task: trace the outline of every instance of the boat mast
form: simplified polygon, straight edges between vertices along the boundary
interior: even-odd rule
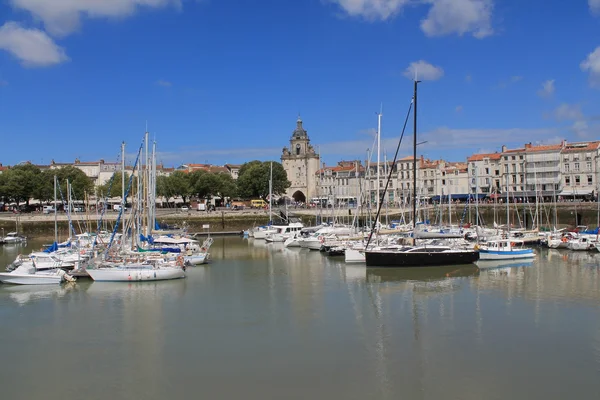
[[[416,187],[417,183],[417,87],[419,82],[415,76],[414,87],[414,92],[413,99],[414,103],[413,120],[413,184],[413,215],[413,229],[417,228],[416,227],[417,219],[416,211],[417,205],[417,191]]]
[[[270,171],[269,190],[269,220],[271,226],[272,224],[272,200],[273,180],[273,164],[271,161],[270,166]]]
[[[377,166],[376,181],[377,179],[376,188],[376,203],[377,209],[379,209],[380,199],[380,155],[381,151],[380,150],[381,128],[381,119],[382,115],[381,111],[377,114],[378,118],[377,141]]]
[[[125,143],[123,140],[121,147],[121,164],[122,192],[121,209],[121,213],[123,213],[125,209],[126,202],[125,195]],[[125,239],[125,225],[123,222],[122,227],[122,238],[121,240],[122,244]]]
[[[58,242],[57,219],[57,206],[56,202],[57,194],[57,177],[58,176],[54,175],[54,225],[55,229],[54,236],[54,240],[57,244]]]

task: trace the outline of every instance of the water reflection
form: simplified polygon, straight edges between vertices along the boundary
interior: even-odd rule
[[[22,306],[33,301],[39,300],[58,299],[62,298],[72,291],[77,290],[75,283],[70,283],[63,285],[34,285],[30,286],[26,285],[0,285],[0,296],[7,294],[11,300]]]
[[[450,278],[467,277],[479,275],[479,268],[474,265],[464,265],[466,266],[444,267],[401,268],[365,268],[368,282],[392,282],[421,281],[426,282],[445,281]]]

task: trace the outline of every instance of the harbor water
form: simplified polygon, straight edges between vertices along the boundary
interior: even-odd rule
[[[462,267],[407,269],[369,269],[315,252],[235,237],[216,238],[211,250],[212,264],[187,269],[187,278],[175,281],[138,283],[97,283],[80,279],[77,283],[42,287],[0,285],[0,397],[7,400],[20,399],[66,400],[71,399],[319,399],[600,399],[600,254],[539,249],[534,262],[514,262],[489,269]],[[26,247],[0,246],[0,269],[4,267],[19,254],[39,249],[41,242],[30,242]]]

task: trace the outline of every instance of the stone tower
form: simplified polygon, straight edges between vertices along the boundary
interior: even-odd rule
[[[290,148],[284,147],[281,162],[284,169],[291,184],[287,191],[286,196],[300,202],[309,202],[311,198],[317,196],[317,179],[316,174],[319,168],[320,162],[319,155],[315,153],[314,149],[310,142],[307,132],[303,127],[303,123],[299,115],[296,128],[293,132],[290,141]]]

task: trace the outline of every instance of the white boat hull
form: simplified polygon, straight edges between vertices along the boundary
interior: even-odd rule
[[[185,272],[180,268],[171,267],[151,268],[146,268],[142,267],[138,268],[132,267],[114,267],[112,268],[86,269],[93,281],[118,282],[147,281],[152,281],[167,280],[185,278]]]
[[[190,256],[184,256],[184,261],[187,263],[194,265],[200,265],[206,263],[208,258],[208,253],[203,253],[199,254]]]
[[[63,281],[63,277],[61,275],[47,274],[30,274],[0,273],[0,282],[7,284],[24,285],[42,285],[59,284]]]
[[[365,263],[366,261],[364,253],[364,251],[360,251],[355,249],[347,248],[344,254],[346,263]]]

